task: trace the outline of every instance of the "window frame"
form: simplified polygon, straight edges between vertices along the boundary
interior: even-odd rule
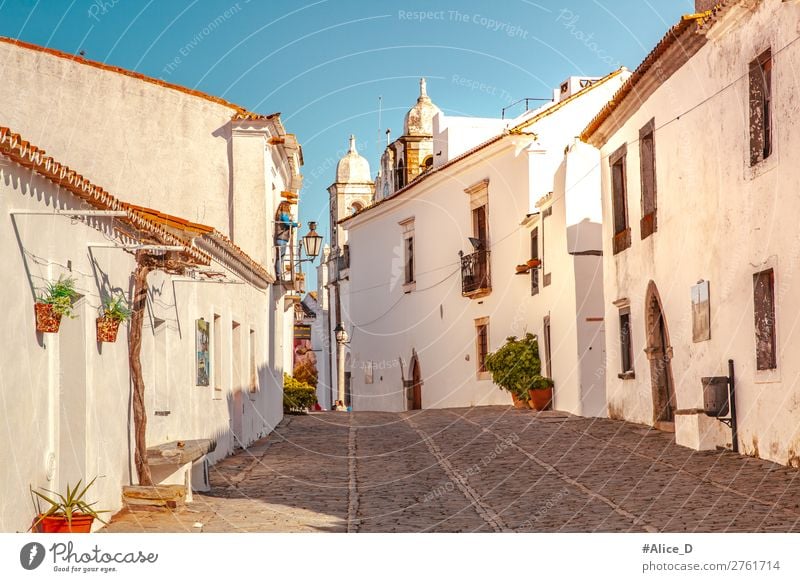
[[[474,320],[475,332],[475,339],[476,361],[475,365],[476,371],[476,378],[479,380],[491,380],[491,374],[486,368],[486,359],[490,350],[490,342],[489,317],[484,317]]]
[[[635,378],[635,367],[632,336],[633,332],[631,312],[630,306],[619,307],[618,316],[618,322],[619,326],[618,331],[620,354],[620,365],[621,371],[618,375],[619,378],[625,380]],[[627,321],[627,330],[623,320],[624,317]]]
[[[754,325],[754,343],[757,374],[768,374],[778,370],[778,348],[777,344],[778,336],[777,331],[775,269],[771,267],[767,267],[753,274]],[[770,320],[768,324],[768,329],[764,329],[764,321],[758,310],[759,283],[764,277],[768,278],[766,282],[769,293],[764,297],[768,297],[768,309],[769,313],[765,314]],[[767,341],[769,345],[768,361],[764,363],[760,346],[762,341]],[[766,334],[770,336],[765,340],[760,339]]]
[[[651,118],[649,122],[642,127],[639,132],[640,183],[641,189],[641,209],[640,230],[641,240],[645,239],[657,231],[657,190],[656,157],[655,130],[655,119]],[[650,143],[650,153],[648,161],[645,149],[648,142]],[[646,178],[649,174],[650,180],[649,184]]]
[[[773,81],[774,61],[771,47],[768,47],[750,62],[748,68],[748,95],[749,105],[748,118],[749,122],[748,141],[748,152],[749,164],[751,168],[759,165],[772,157],[774,153],[773,102]],[[761,119],[760,134],[754,132],[754,124],[757,117]],[[755,83],[759,83],[760,87],[756,88]],[[758,88],[760,95],[755,92]]]
[[[609,158],[609,178],[610,182],[612,221],[611,221],[613,240],[613,254],[618,254],[631,246],[630,226],[628,213],[627,186],[627,144],[622,144]],[[621,179],[615,180],[615,167],[620,167]],[[618,218],[622,223],[622,229],[618,228]],[[621,194],[617,190],[617,183],[621,188]]]

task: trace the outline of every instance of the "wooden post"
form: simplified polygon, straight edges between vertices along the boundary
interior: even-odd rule
[[[130,326],[129,349],[129,362],[131,378],[133,389],[132,399],[135,441],[135,452],[134,457],[139,485],[144,486],[153,486],[150,469],[147,461],[146,428],[147,421],[144,397],[144,382],[140,357],[141,351],[143,324],[147,300],[147,277],[152,268],[145,260],[145,255],[139,250],[136,259],[136,268],[134,272],[134,288]]]

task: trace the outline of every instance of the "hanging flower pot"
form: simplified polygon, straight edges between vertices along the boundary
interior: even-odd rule
[[[103,304],[102,315],[96,319],[96,324],[97,342],[103,342],[112,343],[116,342],[120,323],[129,319],[131,315],[131,311],[123,294],[119,294],[103,297]]]
[[[105,316],[96,319],[97,342],[103,342],[112,343],[116,342],[119,328],[121,321],[118,319]]]
[[[60,277],[56,282],[48,282],[41,294],[37,295],[35,304],[36,326],[37,331],[43,333],[57,333],[63,316],[72,317],[72,302],[78,295],[75,289],[75,279],[68,277]]]
[[[58,333],[62,316],[57,312],[52,304],[44,303],[35,303],[36,331],[43,333]]]

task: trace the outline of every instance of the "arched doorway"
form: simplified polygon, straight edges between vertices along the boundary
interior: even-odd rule
[[[410,410],[422,410],[422,379],[420,365],[417,357],[415,356],[412,361],[411,366],[411,378],[412,382],[410,398]]]
[[[669,334],[659,295],[655,283],[651,281],[648,286],[645,305],[647,347],[645,351],[649,360],[654,411],[653,414],[656,427],[667,430],[674,430],[674,412],[676,408],[676,403],[673,379],[671,368],[672,350],[669,340]]]

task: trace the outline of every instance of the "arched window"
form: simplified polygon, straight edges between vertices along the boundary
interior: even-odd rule
[[[405,167],[404,163],[401,158],[397,163],[395,184],[396,190],[398,190],[404,187],[406,183],[405,180],[406,177],[405,172]]]
[[[433,156],[427,156],[423,161],[421,167],[422,172],[424,173],[432,169],[433,165]]]
[[[357,213],[361,211],[364,207],[362,203],[358,202],[353,202],[350,208],[350,214],[352,215]]]

